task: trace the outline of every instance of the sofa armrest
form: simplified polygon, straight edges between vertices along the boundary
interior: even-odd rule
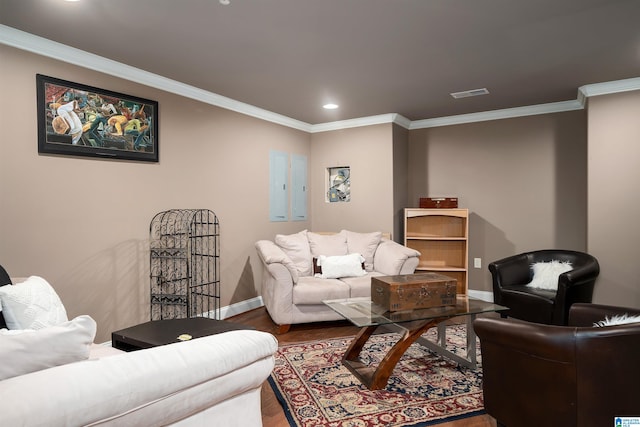
[[[397,243],[391,240],[383,239],[378,246],[374,255],[374,270],[383,274],[387,275],[410,274],[414,272],[418,264],[419,260],[420,252]]]
[[[293,283],[297,283],[299,277],[297,268],[289,256],[278,246],[274,242],[267,240],[259,240],[255,245],[258,255],[267,268],[271,264],[281,264],[290,272]]]
[[[277,350],[277,341],[272,334],[251,330],[237,330],[178,343],[99,359],[73,363],[12,378],[0,382],[3,424],[16,425],[165,425],[177,422],[250,390],[260,387],[274,367],[273,355]]]

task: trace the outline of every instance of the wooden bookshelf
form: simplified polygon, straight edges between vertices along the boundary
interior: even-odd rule
[[[435,272],[455,278],[458,282],[458,294],[467,294],[468,284],[468,209],[441,209],[405,208],[404,244],[409,247],[421,252],[420,261],[415,272]]]

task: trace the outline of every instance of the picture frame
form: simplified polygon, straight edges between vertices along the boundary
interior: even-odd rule
[[[153,162],[159,162],[158,125],[158,103],[155,101],[98,88],[43,75],[36,74],[37,98],[38,153],[55,154]]]

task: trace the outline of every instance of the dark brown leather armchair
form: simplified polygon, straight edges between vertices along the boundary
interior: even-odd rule
[[[587,303],[591,302],[595,282],[600,270],[598,261],[591,255],[575,251],[554,249],[534,251],[508,257],[504,259],[490,263],[488,267],[493,279],[493,293],[495,303],[508,307],[511,309],[502,315],[533,322],[557,325],[566,325],[570,306],[576,302]],[[560,275],[557,291],[538,289],[524,286],[532,281],[531,265],[537,262],[548,262],[555,260],[572,263],[573,270]]]
[[[638,392],[640,377],[640,323],[595,328],[592,324],[614,314],[640,315],[640,309],[578,303],[571,307],[568,326],[545,325],[512,319],[490,318],[477,318],[473,325],[481,344],[484,402],[487,413],[496,419],[499,426],[520,427],[561,426],[599,427],[613,424],[614,416],[640,416],[640,400]]]

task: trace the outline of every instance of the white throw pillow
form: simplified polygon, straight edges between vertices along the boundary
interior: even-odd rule
[[[611,317],[605,317],[605,319],[601,321],[594,323],[594,327],[601,327],[617,325],[636,323],[640,323],[640,315],[630,316],[626,313],[621,315],[615,315]]]
[[[322,272],[314,276],[326,279],[333,279],[345,277],[357,277],[365,275],[366,271],[362,268],[362,264],[364,261],[364,257],[360,254],[354,253],[349,255],[339,256],[326,256],[322,255],[318,257],[317,265],[321,266]]]
[[[573,269],[571,262],[563,262],[554,260],[549,262],[540,262],[532,264],[531,268],[533,271],[533,279],[527,286],[540,289],[553,290],[557,290],[558,284],[558,279],[559,275],[564,273]]]
[[[37,276],[31,276],[23,282],[12,285],[0,286],[0,301],[4,318],[9,329],[39,329],[59,324],[68,321],[67,313],[58,295],[45,279]]]
[[[327,234],[327,235],[310,232],[307,235],[312,257],[320,257],[321,255],[330,256],[345,255],[349,254],[347,243],[347,237],[345,232],[343,231],[333,234]]]
[[[275,238],[275,242],[285,253],[292,261],[295,265],[301,276],[312,276],[312,261],[309,243],[307,236],[307,230],[304,230],[295,234],[287,235],[278,234]]]
[[[0,330],[0,380],[9,378],[64,364],[88,359],[91,345],[94,339],[96,331],[96,323],[90,316],[82,315],[56,326],[35,330],[16,331]]]
[[[344,230],[342,230],[346,233],[348,253],[361,253],[365,260],[365,271],[373,271],[373,262],[375,253],[382,237],[382,232],[360,233]]]

